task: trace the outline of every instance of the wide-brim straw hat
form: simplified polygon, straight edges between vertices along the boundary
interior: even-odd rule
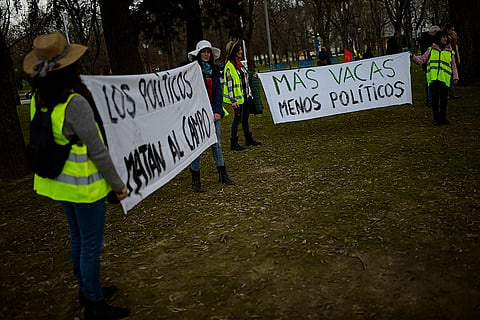
[[[241,41],[241,39],[236,39],[238,40],[233,40],[229,41],[226,45],[226,55],[227,61],[231,55],[233,51],[236,47]]]
[[[209,41],[205,40],[202,40],[197,43],[196,48],[196,49],[188,53],[188,57],[190,61],[193,61],[203,49],[209,48],[212,52],[215,61],[216,60],[221,57],[220,56],[221,52],[219,48],[213,47]]]
[[[61,69],[72,64],[81,58],[88,48],[88,47],[78,44],[69,44],[64,36],[59,31],[51,34],[40,35],[35,38],[33,42],[33,49],[25,57],[23,63],[23,68],[26,73],[31,75],[39,71],[35,69],[38,64],[38,68],[45,63],[51,64],[46,71],[49,72]]]

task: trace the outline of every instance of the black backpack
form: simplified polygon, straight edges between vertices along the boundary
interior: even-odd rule
[[[46,112],[41,111],[37,109],[33,118],[30,124],[30,142],[27,146],[27,158],[30,166],[34,173],[41,177],[53,179],[58,176],[61,172],[69,155],[71,147],[75,142],[70,141],[65,145],[60,145],[55,142],[52,127],[51,115],[54,108],[48,108]]]

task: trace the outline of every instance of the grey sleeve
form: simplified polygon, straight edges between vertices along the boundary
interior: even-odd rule
[[[62,131],[65,136],[69,138],[77,136],[81,142],[87,146],[87,151],[90,158],[95,164],[114,191],[118,192],[122,190],[125,185],[116,171],[109,153],[105,145],[102,141],[97,128],[92,108],[87,100],[82,96],[75,96],[68,105],[65,112],[65,121]]]

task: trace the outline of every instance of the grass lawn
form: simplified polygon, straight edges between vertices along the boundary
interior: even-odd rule
[[[412,68],[413,104],[376,109],[300,122],[274,125],[268,109],[261,115],[252,116],[250,123],[254,136],[263,145],[238,152],[229,151],[230,116],[223,121],[223,146],[227,168],[236,186],[220,185],[210,150],[202,155],[202,183],[208,192],[199,194],[190,190],[190,173],[185,170],[125,215],[118,206],[108,205],[105,246],[102,258],[102,276],[104,284],[116,284],[119,289],[111,304],[130,306],[133,319],[480,319],[480,97],[478,87],[457,87],[461,99],[449,100],[449,126],[434,127],[431,112],[424,104],[423,71],[416,64]],[[80,319],[81,311],[76,299],[78,292],[70,263],[68,229],[60,204],[33,194],[32,176],[16,181],[0,181],[0,239],[1,319]],[[19,112],[23,125],[28,124],[28,107],[20,106]]]

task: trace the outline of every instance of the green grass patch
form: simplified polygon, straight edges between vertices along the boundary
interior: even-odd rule
[[[229,150],[229,134],[232,117],[224,118],[222,142],[227,169],[236,186],[219,185],[211,151],[202,154],[202,183],[208,192],[197,194],[190,189],[190,175],[187,169],[124,215],[118,206],[108,206],[105,247],[102,258],[104,283],[116,283],[120,289],[112,304],[129,306],[132,311],[131,319],[402,319],[472,319],[480,317],[480,245],[480,141],[479,137],[480,99],[477,87],[458,87],[457,92],[462,98],[449,101],[450,126],[433,127],[431,111],[424,105],[423,72],[419,66],[412,66],[413,105],[394,106],[300,122],[274,125],[268,109],[261,115],[252,116],[250,123],[254,137],[263,144],[237,153]],[[77,291],[68,256],[68,229],[60,205],[33,194],[30,176],[23,180],[1,184],[0,223],[2,227],[0,277],[2,285],[0,318],[29,319],[71,318],[81,313],[76,300]],[[28,108],[21,106],[18,113],[25,129],[28,123]]]

